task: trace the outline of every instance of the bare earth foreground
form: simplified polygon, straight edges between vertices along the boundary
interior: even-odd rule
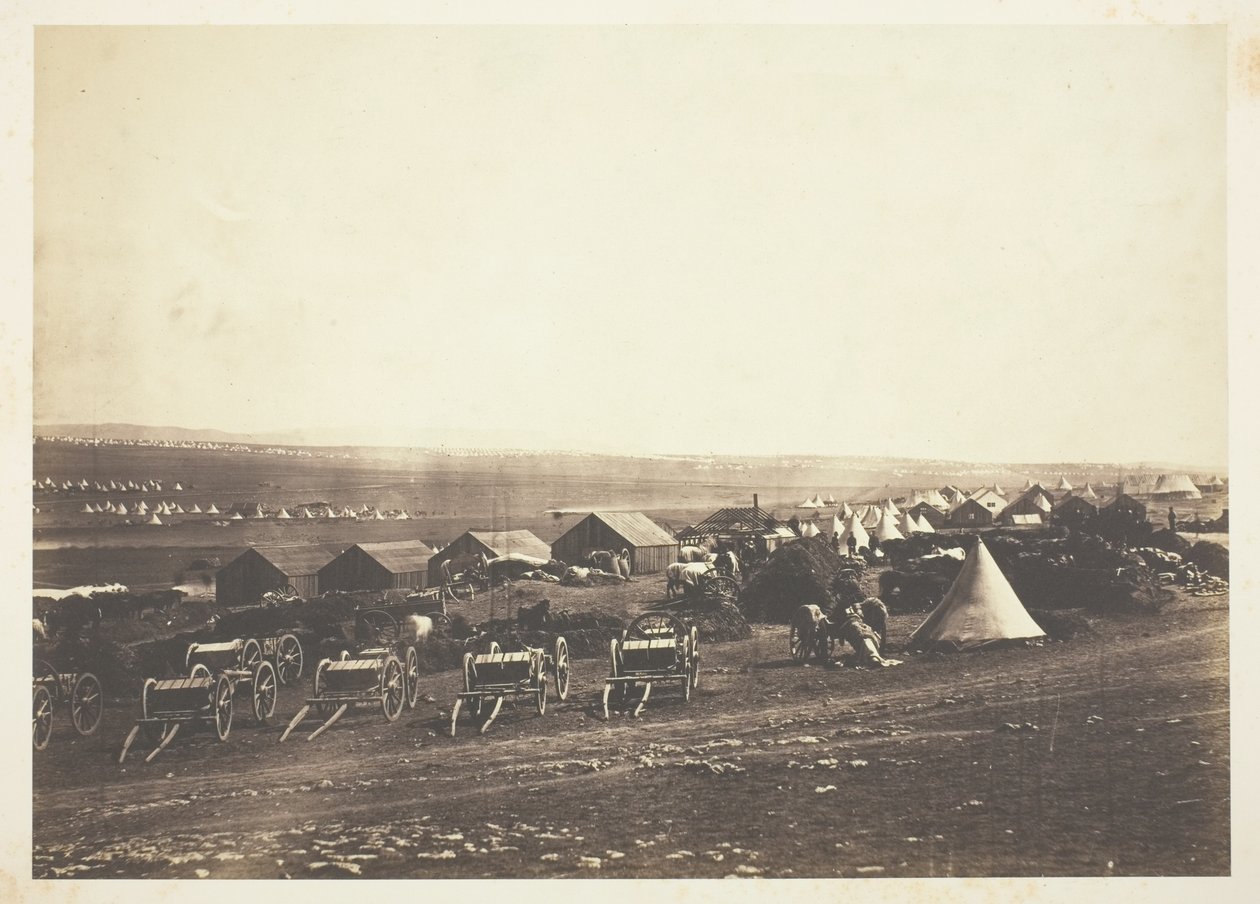
[[[655,693],[639,721],[615,714],[607,725],[595,713],[606,664],[579,660],[570,699],[539,718],[531,707],[505,711],[484,737],[462,722],[459,738],[449,739],[438,709],[448,710],[460,678],[455,671],[426,677],[421,691],[434,697],[389,726],[376,710],[359,709],[313,743],[300,733],[279,745],[280,727],[255,728],[242,718],[222,745],[208,731],[178,740],[152,763],[115,764],[118,745],[135,715],[133,703],[113,705],[97,737],[78,740],[62,732],[34,764],[34,876],[39,877],[583,877],[1175,875],[1219,875],[1230,873],[1228,611],[1221,599],[1181,598],[1158,615],[1092,619],[1093,633],[1064,643],[951,657],[910,655],[902,666],[879,671],[795,666],[786,657],[786,628],[758,628],[751,640],[705,647],[699,695],[685,706],[675,691]],[[281,694],[276,716],[294,713],[307,691],[306,680]],[[903,640],[920,618],[893,618],[890,641]]]

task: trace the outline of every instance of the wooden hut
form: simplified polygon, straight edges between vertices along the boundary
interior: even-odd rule
[[[451,561],[453,571],[461,571],[480,554],[491,560],[512,553],[529,556],[546,561],[552,557],[550,547],[528,530],[499,531],[478,529],[470,529],[430,558],[428,564],[429,586],[435,586],[442,583],[441,566],[443,562]]]
[[[950,512],[946,521],[946,526],[952,528],[981,527],[992,526],[994,519],[995,512],[974,499],[970,498],[965,500]]]
[[[1097,507],[1087,500],[1079,496],[1069,495],[1056,504],[1052,513],[1053,521],[1077,529],[1083,528],[1091,524],[1098,513]]]
[[[551,547],[551,557],[569,563],[579,563],[593,550],[629,551],[632,574],[653,574],[663,572],[666,566],[676,560],[680,543],[645,515],[631,512],[592,512],[554,541]]]
[[[926,501],[921,501],[905,511],[916,519],[922,517],[937,531],[946,525],[948,515]]]
[[[257,603],[264,592],[292,585],[302,598],[313,598],[321,592],[318,576],[320,570],[333,559],[333,554],[317,544],[289,546],[255,547],[246,550],[216,572],[216,602],[220,605],[236,605]]]
[[[433,550],[419,540],[403,540],[399,541],[360,543],[348,548],[321,569],[318,576],[321,592],[339,591],[406,589],[424,590],[428,585],[428,563],[434,554]]]

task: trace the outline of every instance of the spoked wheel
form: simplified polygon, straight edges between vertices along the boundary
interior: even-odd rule
[[[627,630],[627,637],[638,639],[647,639],[665,637],[671,635],[682,638],[686,633],[686,628],[682,621],[672,614],[661,612],[648,612],[640,615],[633,620]]]
[[[738,583],[734,578],[724,575],[717,575],[709,578],[703,585],[703,593],[706,598],[716,601],[721,601],[725,600],[732,601],[738,597],[739,587]]]
[[[793,623],[790,628],[789,639],[789,648],[792,659],[798,663],[805,663],[815,648],[814,630],[812,625],[803,626]]]
[[[294,585],[288,584],[284,586],[282,591],[284,595],[289,598],[295,598],[298,596],[298,592]]]
[[[694,626],[690,630],[689,634],[691,650],[691,655],[689,667],[688,684],[693,691],[698,687],[700,671],[699,665],[700,663],[699,640],[698,629]]]
[[[326,680],[324,675],[328,660],[322,660],[317,666],[313,679],[312,697],[318,701],[313,704],[317,714],[324,718],[329,718],[338,707],[336,703],[320,700],[325,690]]]
[[[404,685],[404,677],[402,665],[396,657],[391,654],[386,658],[382,668],[381,681],[381,702],[383,715],[388,722],[394,722],[399,718],[405,704],[406,692]]]
[[[408,646],[406,651],[404,665],[405,679],[404,683],[406,702],[408,709],[414,709],[418,701],[420,677],[418,662],[418,655],[414,646]]]
[[[266,725],[274,714],[278,691],[278,681],[276,671],[271,662],[264,660],[255,665],[252,676],[253,682],[251,697],[252,709],[255,721],[260,725]]]
[[[684,675],[684,680],[682,684],[684,702],[690,701],[692,691],[691,672],[694,655],[692,644],[692,638],[688,635],[683,637],[683,650],[681,659]]]
[[[243,647],[242,654],[242,669],[246,671],[252,671],[257,664],[263,659],[261,647],[257,640],[251,638],[246,641]]]
[[[231,681],[224,675],[220,675],[214,689],[213,703],[215,728],[219,741],[225,741],[229,734],[233,717],[233,699]]]
[[[300,678],[303,668],[303,652],[299,640],[292,634],[284,634],[277,643],[276,655],[277,677],[281,686],[287,686],[294,683]]]
[[[611,639],[610,644],[610,669],[609,676],[613,678],[621,677],[620,664],[620,645],[617,639]],[[611,698],[619,702],[624,701],[627,692],[626,683],[618,682],[612,686],[610,693]]]
[[[34,686],[33,691],[33,745],[35,750],[44,750],[48,745],[52,730],[53,708],[52,696],[47,686],[41,683]]]
[[[540,670],[537,674],[536,679],[536,687],[537,691],[536,702],[537,711],[540,716],[546,713],[548,693],[548,684],[545,672]]]
[[[558,636],[555,641],[553,656],[553,666],[555,675],[557,695],[560,701],[565,701],[568,695],[570,676],[570,662],[567,642],[563,636]]]
[[[82,736],[90,736],[95,733],[100,724],[103,714],[103,691],[99,680],[91,673],[84,672],[76,681],[71,694],[71,718],[75,729]]]
[[[382,610],[368,610],[361,614],[360,619],[372,635],[371,641],[382,646],[390,646],[399,639],[399,626],[397,620],[389,613]]]

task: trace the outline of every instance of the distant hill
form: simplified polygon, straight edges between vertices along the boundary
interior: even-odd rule
[[[34,435],[162,442],[176,441],[298,446],[356,452],[354,457],[398,462],[422,455],[463,459],[475,457],[501,458],[504,451],[534,460],[533,468],[542,460],[556,458],[555,466],[573,471],[573,453],[588,461],[580,470],[606,468],[609,461],[654,461],[653,468],[636,468],[639,479],[655,479],[663,471],[675,479],[685,476],[688,481],[726,485],[815,487],[820,490],[838,486],[880,488],[930,488],[953,482],[968,490],[993,481],[1019,489],[1027,477],[1052,487],[1062,475],[1074,484],[1113,484],[1120,475],[1171,473],[1228,476],[1226,467],[1161,462],[1119,463],[1052,462],[1034,463],[971,462],[886,456],[837,455],[833,456],[798,455],[754,456],[662,454],[625,455],[594,449],[567,451],[511,448],[512,438],[522,443],[537,437],[505,437],[486,431],[461,431],[424,445],[400,446],[374,441],[372,436],[357,436],[358,444],[346,443],[343,437],[315,439],[303,430],[250,434],[208,429],[109,423],[35,425]]]
[[[302,434],[298,431],[255,434],[232,433],[220,430],[159,426],[160,427],[118,423],[98,424],[70,424],[34,425],[33,434],[41,436],[90,437],[118,440],[141,440],[154,442],[173,441],[198,442],[295,445],[304,444]]]

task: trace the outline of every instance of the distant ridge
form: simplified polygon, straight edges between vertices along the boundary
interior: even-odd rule
[[[803,486],[816,480],[810,473],[816,469],[845,471],[843,485],[893,488],[932,483],[931,478],[974,476],[977,483],[1000,479],[1006,482],[1023,482],[1025,474],[1044,481],[1068,474],[1074,480],[1113,483],[1119,474],[1151,473],[1228,474],[1227,466],[1162,462],[1115,463],[1111,462],[1048,462],[1026,463],[979,462],[894,456],[793,454],[736,456],[677,453],[642,453],[592,449],[560,450],[535,447],[528,450],[494,440],[504,438],[489,431],[453,431],[448,442],[430,440],[409,445],[378,441],[376,437],[366,436],[357,444],[331,438],[315,442],[302,430],[255,433],[240,433],[214,429],[108,423],[33,425],[33,435],[51,437],[93,437],[112,440],[170,441],[295,446],[342,450],[422,450],[459,457],[497,451],[528,452],[540,455],[580,455],[584,457],[653,459],[687,466],[697,471],[724,471],[723,477],[732,477],[731,470],[798,469]],[[832,483],[842,475],[832,475]]]

